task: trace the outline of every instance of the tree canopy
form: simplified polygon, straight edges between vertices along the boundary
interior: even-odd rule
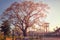
[[[37,3],[30,1],[25,1],[20,3],[16,2],[15,2],[9,7],[4,11],[1,17],[1,19],[8,20],[15,26],[20,28],[23,32],[25,35],[24,31],[25,33],[28,27],[33,27],[31,26],[35,24],[35,23],[39,25],[40,26],[43,22],[45,20],[41,21],[41,20],[45,18],[47,16],[46,11],[47,13],[47,9],[49,9],[48,5],[44,3],[40,2],[42,3]]]

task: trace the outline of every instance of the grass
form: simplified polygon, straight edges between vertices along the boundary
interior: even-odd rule
[[[34,37],[26,36],[28,37],[20,36],[14,36],[14,40],[20,39],[21,40],[25,40],[23,39],[30,40],[37,40],[42,38],[40,37]],[[6,40],[12,40],[12,36],[8,37],[6,35]],[[4,39],[4,36],[0,36],[0,40]]]
[[[26,36],[28,37],[20,36],[14,36],[14,40],[19,40],[17,39],[22,40],[26,39],[29,40],[60,40],[60,37],[47,37],[35,36]],[[6,40],[12,40],[12,36],[8,36],[10,37],[6,36]],[[3,34],[1,37],[0,35],[0,40],[3,40],[4,38]]]

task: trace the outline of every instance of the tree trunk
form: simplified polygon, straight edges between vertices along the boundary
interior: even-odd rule
[[[6,40],[6,35],[4,35],[4,39],[2,40]]]
[[[23,30],[23,36],[26,37],[27,35],[26,30]]]

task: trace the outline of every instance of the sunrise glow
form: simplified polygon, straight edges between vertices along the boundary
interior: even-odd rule
[[[51,8],[49,9],[47,15],[48,13],[46,20],[48,23],[49,21],[49,29],[50,31],[54,31],[54,28],[55,30],[57,25],[59,29],[60,25],[60,7],[59,3],[60,5],[60,0],[32,0],[30,1],[40,2],[41,1],[47,4],[49,4],[47,5]],[[18,0],[10,1],[12,0],[5,2],[7,1],[3,1],[1,0],[0,6],[1,4],[0,8],[1,10],[0,11],[1,15],[3,13],[5,9],[9,7],[9,5],[12,5],[10,4],[14,2]],[[20,1],[20,0],[17,1],[19,2],[24,1],[22,0]],[[28,1],[29,1],[30,0],[28,0]],[[9,3],[9,4],[8,5],[8,3]],[[37,26],[37,28],[38,28],[38,27]]]

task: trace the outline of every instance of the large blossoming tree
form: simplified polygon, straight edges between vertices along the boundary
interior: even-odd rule
[[[47,4],[41,2],[39,3],[34,2],[30,1],[25,1],[20,3],[16,2],[15,2],[9,7],[4,11],[1,17],[1,19],[8,20],[16,27],[19,27],[23,33],[24,36],[27,36],[26,31],[27,33],[27,28],[29,27],[33,27],[31,26],[35,24],[35,23],[39,25],[39,26],[43,23],[39,20],[41,20],[47,16],[46,13],[48,8],[49,8]]]

